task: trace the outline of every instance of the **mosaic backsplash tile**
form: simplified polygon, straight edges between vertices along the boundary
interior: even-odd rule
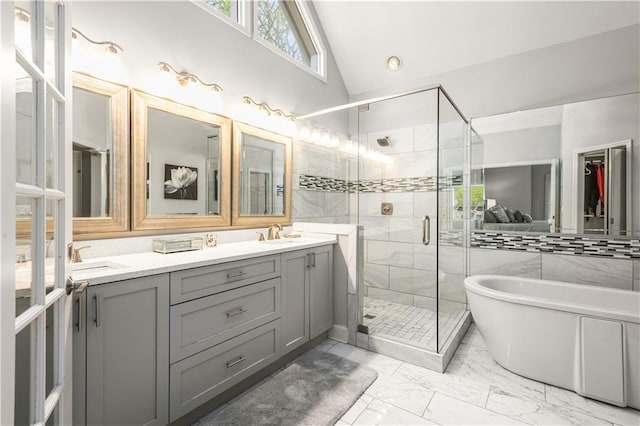
[[[307,190],[337,192],[349,192],[353,193],[358,192],[368,193],[383,192],[417,192],[436,191],[436,178],[432,176],[426,177],[399,178],[393,179],[368,180],[348,182],[346,180],[317,176],[301,174],[299,177],[299,187]],[[440,184],[446,187],[462,185],[462,176],[450,176],[440,178]]]
[[[301,174],[299,177],[299,187],[309,190],[336,192],[346,192],[348,188],[347,181],[342,179],[331,178]]]
[[[481,232],[476,231],[471,234],[471,247],[478,248],[499,249],[558,254],[569,254],[628,259],[640,259],[640,239],[636,238],[630,239],[621,239],[572,235],[551,234],[521,234],[485,231]]]

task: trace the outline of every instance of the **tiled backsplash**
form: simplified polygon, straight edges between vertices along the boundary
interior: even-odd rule
[[[471,234],[471,247],[544,253],[559,254],[566,254],[624,259],[640,259],[640,238],[624,239],[572,235],[568,234],[523,234],[503,232],[477,231]]]
[[[388,179],[368,180],[364,180],[349,182],[342,179],[301,174],[299,177],[299,188],[307,190],[316,191],[363,193],[378,192],[407,192],[436,191],[436,178],[432,176]],[[462,176],[449,176],[440,179],[441,184],[447,187],[458,185],[462,185]]]
[[[348,188],[347,180],[333,178],[301,174],[299,177],[299,185],[300,189],[318,191],[341,192],[347,192]]]

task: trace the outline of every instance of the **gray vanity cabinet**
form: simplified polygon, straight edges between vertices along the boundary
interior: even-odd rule
[[[92,425],[136,424],[141,425],[164,425],[168,423],[168,411],[169,341],[168,337],[169,321],[169,274],[164,274],[106,284],[91,286],[87,289],[86,329],[86,423]]]
[[[289,352],[331,328],[333,323],[333,245],[311,248],[282,254],[283,285],[282,290],[282,325],[283,347],[285,352]]]
[[[333,246],[329,245],[310,249],[311,264],[309,269],[310,293],[309,325],[310,329],[310,340],[327,331],[333,326]]]
[[[282,264],[282,315],[283,319],[282,326],[282,340],[284,351],[288,352],[296,348],[309,341],[309,288],[308,269],[310,262],[310,257],[309,250],[299,250],[281,254]]]

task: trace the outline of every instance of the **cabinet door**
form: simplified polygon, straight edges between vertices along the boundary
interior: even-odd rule
[[[333,327],[333,246],[330,245],[311,249],[311,266],[309,270],[310,282],[310,338],[312,339]]]
[[[308,250],[301,250],[282,254],[282,338],[284,353],[288,352],[300,346],[309,340],[309,286],[308,273],[309,261]]]
[[[169,275],[166,274],[89,287],[87,295],[87,384],[87,423],[93,425],[135,424],[140,425],[164,425],[168,423],[168,418],[169,318]]]

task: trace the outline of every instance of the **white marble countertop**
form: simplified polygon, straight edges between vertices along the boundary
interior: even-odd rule
[[[314,234],[304,233],[301,238],[284,238],[280,240],[266,241],[250,241],[222,244],[215,247],[192,251],[168,254],[150,252],[90,259],[82,263],[74,264],[75,268],[87,268],[85,269],[72,271],[72,277],[76,280],[88,280],[90,285],[94,285],[193,268],[206,266],[257,257],[337,243],[336,235],[327,234]]]

